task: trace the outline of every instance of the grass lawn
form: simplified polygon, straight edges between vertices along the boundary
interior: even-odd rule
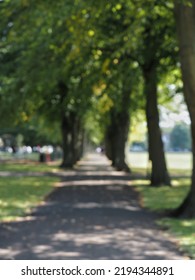
[[[33,177],[27,176],[19,177],[10,176],[6,177],[0,177],[0,221],[10,221],[22,216],[30,211],[31,208],[34,207],[40,203],[48,193],[52,191],[55,182],[58,181],[58,178],[47,176]],[[0,162],[0,171],[17,172],[54,172],[59,170],[58,163],[54,164],[46,164],[32,161],[22,160],[10,160],[12,161]]]
[[[16,161],[14,163],[13,159],[12,161],[7,161],[0,163],[0,171],[4,171],[22,172],[54,172],[60,170],[59,166],[60,164],[60,162],[50,163],[49,164],[36,162],[32,161],[28,161],[24,160]]]
[[[13,154],[14,153],[4,152],[0,151],[0,159],[2,160],[6,160],[21,159],[31,160],[38,161],[39,159],[39,153],[34,153],[36,152],[23,154],[19,153]]]
[[[190,171],[192,167],[192,158],[191,153],[179,152],[168,152],[167,154],[166,152],[166,157],[168,168],[169,169],[174,170],[178,170],[182,171],[186,170]],[[133,168],[137,168],[146,169],[150,168],[148,160],[148,154],[145,152],[130,152],[126,154],[127,160],[127,161]]]
[[[173,187],[164,186],[156,188],[149,186],[149,181],[145,180],[137,180],[133,181],[135,188],[140,192],[141,196],[141,202],[143,206],[151,210],[159,212],[163,212],[163,211],[177,208],[182,202],[188,192],[190,183],[190,179],[184,179],[181,178],[172,180]],[[195,259],[195,219],[184,219],[168,218],[164,218],[156,222],[160,225],[168,230],[177,238],[180,248],[185,252],[193,259]]]
[[[48,177],[0,177],[0,221],[10,221],[22,216],[27,213],[33,207],[39,204],[48,193],[52,191],[54,183],[59,179],[46,176]]]

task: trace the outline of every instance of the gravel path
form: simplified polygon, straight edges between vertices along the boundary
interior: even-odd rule
[[[62,179],[56,186],[56,188],[47,198],[43,204],[33,210],[32,215],[15,222],[0,224],[0,259],[54,259],[58,260],[63,259],[130,259],[134,260],[141,259],[150,260],[183,259],[187,258],[177,249],[176,243],[165,233],[155,226],[156,215],[139,207],[137,193],[132,189],[130,181],[130,176],[122,172],[114,171],[105,157],[97,154],[98,155],[89,155],[81,161],[75,170],[71,171],[63,171],[59,173]]]

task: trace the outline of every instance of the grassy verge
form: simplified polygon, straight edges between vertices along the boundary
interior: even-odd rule
[[[187,220],[189,219],[175,219],[165,218],[160,221],[159,222],[160,225],[169,229],[176,237],[179,242],[181,249],[188,254],[189,257],[195,260],[195,219]]]
[[[190,153],[169,152],[168,152],[166,153],[165,154],[166,158],[169,171],[170,170],[175,169],[180,170],[180,172],[190,170],[192,167],[192,154]],[[146,169],[150,168],[150,164],[148,161],[148,156],[147,152],[130,152],[126,154],[126,159],[132,168],[133,167],[139,168]]]
[[[142,184],[140,180],[138,181],[134,181],[135,185],[137,185],[137,189],[141,192],[142,196],[143,205],[148,208],[155,211],[162,211],[176,208],[180,205],[187,194],[189,190],[190,179],[175,179],[173,180],[172,181],[173,187],[164,186],[155,188],[156,187],[152,187],[148,186],[149,181],[144,180],[143,179]]]
[[[36,162],[30,161],[9,161],[7,162],[0,163],[0,171],[10,172],[14,171],[12,172],[53,172],[58,171],[61,169],[59,168],[60,162],[56,163],[49,164]]]
[[[31,208],[39,204],[43,199],[53,188],[54,183],[58,179],[49,177],[7,177],[5,178],[0,178],[0,221],[10,221],[22,216],[30,211]]]
[[[185,197],[189,191],[190,179],[177,178],[173,180],[172,179],[173,187],[164,186],[157,188],[148,186],[149,181],[143,180],[136,180],[133,182],[137,190],[141,193],[142,201],[142,205],[147,208],[154,211],[161,212],[165,210],[174,209],[178,207],[182,202]],[[177,239],[179,243],[180,248],[185,252],[193,259],[195,259],[195,219],[182,219],[168,218],[164,218],[156,222],[163,227],[168,229]]]

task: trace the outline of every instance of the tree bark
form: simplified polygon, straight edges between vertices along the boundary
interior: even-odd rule
[[[189,192],[186,198],[182,204],[177,210],[177,214],[188,218],[195,217],[195,6],[194,1],[190,1],[192,5],[191,6],[182,4],[180,1],[175,0],[175,15],[178,33],[178,37],[180,52],[180,58],[184,89],[184,96],[186,101],[190,116],[191,120],[192,148],[193,158],[193,165],[192,174],[191,187]]]
[[[125,151],[126,143],[128,138],[129,124],[129,116],[122,112],[118,114],[117,113],[116,120],[117,125],[116,127],[114,142],[113,140],[114,146],[114,160],[113,165],[119,170],[130,171],[130,170],[125,160]]]
[[[111,119],[111,115],[110,118],[110,122],[106,128],[104,144],[105,144],[105,153],[109,160],[111,160],[113,164],[114,158],[114,149],[113,140],[115,136],[115,128],[114,128],[115,126],[112,120]]]
[[[143,69],[143,72],[145,84],[144,92],[146,97],[146,114],[148,133],[149,160],[150,160],[152,165],[151,176],[150,181],[151,179],[151,185],[154,186],[167,185],[171,185],[170,178],[167,170],[163,144],[161,132],[159,124],[159,114],[157,104],[157,79],[156,66],[154,62],[149,68]]]
[[[63,156],[63,160],[61,166],[61,167],[68,168],[72,168],[74,165],[76,161],[75,160],[74,140],[74,134],[73,119],[70,113],[63,115],[61,124],[62,140]]]
[[[122,112],[120,113],[113,112],[111,118],[111,122],[107,130],[106,137],[105,145],[106,147],[106,154],[108,158],[112,161],[112,166],[114,166],[117,170],[130,171],[130,169],[127,164],[125,160],[125,150],[128,134],[129,125],[129,121],[127,121],[126,117],[125,119]]]
[[[80,125],[81,123],[76,111],[71,111],[67,109],[66,110],[65,102],[64,102],[68,94],[68,88],[65,83],[61,81],[58,85],[58,88],[60,96],[60,100],[59,107],[61,119],[61,129],[62,139],[63,159],[61,165],[61,167],[68,168],[72,168],[77,161],[80,157],[82,153],[82,151],[83,145],[82,147],[81,127]]]
[[[128,166],[125,160],[125,150],[126,144],[128,137],[129,128],[130,120],[130,90],[124,90],[122,95],[120,105],[119,103],[118,108],[111,110],[110,115],[110,123],[107,129],[106,136],[105,147],[106,145],[106,154],[108,158],[112,160],[112,165],[118,170],[122,170],[130,172],[130,168]]]
[[[76,114],[75,117],[73,125],[74,129],[73,127],[74,138],[73,136],[74,151],[75,157],[75,162],[79,160],[80,160],[83,155],[84,145],[84,132],[82,124],[79,117]]]

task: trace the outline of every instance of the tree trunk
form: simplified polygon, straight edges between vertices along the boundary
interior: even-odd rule
[[[82,125],[79,117],[75,115],[75,119],[73,125],[73,131],[74,135],[73,139],[75,158],[75,162],[79,160],[83,156],[84,144],[84,133]]]
[[[127,120],[123,118],[122,113],[119,113],[113,112],[111,118],[111,123],[107,129],[105,145],[106,149],[106,154],[108,158],[112,161],[112,166],[113,166],[118,170],[130,171],[130,170],[125,161],[125,148],[128,134],[129,124],[129,120],[127,124]]]
[[[145,83],[145,88],[144,90],[146,98],[146,114],[148,133],[149,160],[150,160],[152,165],[151,176],[151,185],[156,186],[165,185],[169,185],[171,184],[169,175],[167,170],[163,144],[160,127],[159,126],[159,114],[157,104],[157,85],[156,68],[156,64],[151,64],[149,68],[143,70],[144,77]]]
[[[191,1],[192,6],[186,5],[179,3],[179,1],[175,1],[175,15],[178,32],[179,45],[180,49],[180,53],[181,67],[183,79],[184,89],[184,95],[188,108],[191,120],[192,145],[193,159],[192,179],[191,184],[191,188],[189,193],[183,203],[178,209],[177,214],[187,217],[195,217],[195,8],[194,1]]]
[[[61,165],[61,167],[63,167],[72,168],[77,161],[82,157],[83,153],[83,132],[80,120],[77,115],[76,112],[69,112],[64,115],[62,119],[61,130],[62,130],[63,146],[63,161]]]
[[[73,111],[67,110],[65,105],[64,104],[68,94],[68,88],[64,82],[60,81],[58,85],[58,88],[60,96],[60,100],[59,107],[61,118],[61,127],[62,139],[63,159],[61,165],[61,167],[70,168],[72,168],[77,161],[81,157],[83,150],[83,139],[81,131],[81,121],[79,117],[78,116],[76,111]]]
[[[68,168],[72,168],[74,165],[76,161],[75,158],[74,139],[74,131],[73,123],[74,125],[73,119],[70,113],[66,114],[63,115],[61,125],[62,139],[63,157],[63,160],[61,166],[61,167]]]
[[[127,164],[125,160],[125,150],[126,144],[128,137],[130,118],[130,90],[124,90],[122,95],[120,105],[119,103],[118,108],[116,108],[110,112],[110,124],[107,129],[105,145],[106,147],[106,153],[108,157],[108,158],[112,160],[112,165],[118,170],[122,170],[130,172],[130,169]]]
[[[105,153],[109,160],[114,161],[114,147],[113,142],[115,131],[113,122],[110,117],[110,124],[107,126],[105,136]]]

